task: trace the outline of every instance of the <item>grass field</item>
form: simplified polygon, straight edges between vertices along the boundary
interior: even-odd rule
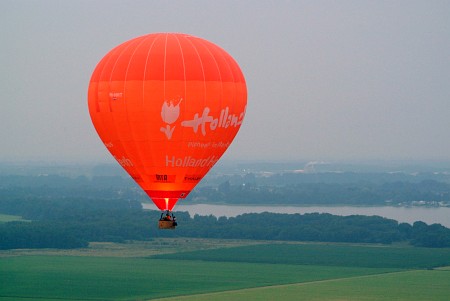
[[[248,289],[179,297],[160,299],[166,301],[204,301],[208,300],[221,301],[258,301],[277,300],[340,301],[344,300],[349,301],[393,301],[391,300],[416,301],[430,300],[437,301],[448,301],[450,294],[450,271],[433,271],[415,270],[396,273],[384,274],[310,282],[287,285]]]
[[[450,293],[450,269],[422,270],[438,266],[439,261],[444,266],[450,259],[450,249],[435,249],[380,247],[322,244],[257,244],[235,247],[246,242],[232,242],[228,245],[226,241],[173,239],[165,241],[171,244],[177,244],[177,249],[184,252],[167,254],[173,251],[162,240],[139,245],[142,251],[135,245],[106,244],[110,250],[115,246],[124,256],[98,256],[86,256],[89,252],[75,249],[70,257],[67,253],[56,254],[50,249],[47,256],[43,250],[39,255],[24,255],[19,251],[0,254],[0,286],[0,301],[28,300],[145,300],[170,297],[174,300],[278,300],[285,297],[294,300],[447,300]],[[150,255],[166,252],[165,259]],[[94,245],[101,250],[105,245]],[[78,252],[85,256],[72,256]],[[392,264],[398,259],[402,264]],[[126,252],[127,247],[133,251]]]
[[[280,243],[278,244],[264,244],[253,246],[242,246],[233,248],[205,250],[190,252],[181,252],[170,254],[157,255],[153,258],[187,260],[220,261],[282,264],[297,265],[345,266],[357,267],[415,269],[416,268],[432,268],[442,266],[450,266],[450,249],[415,248],[406,246],[400,247],[372,246],[341,244],[302,244]]]
[[[187,261],[133,258],[74,257],[62,256],[30,256],[26,257],[10,257],[0,259],[0,272],[1,276],[0,300],[5,297],[12,297],[18,300],[27,298],[40,299],[80,299],[125,300],[148,299],[167,296],[195,294],[218,291],[233,290],[251,287],[303,282],[389,272],[392,269],[375,269],[344,267],[299,266],[277,264]]]
[[[158,238],[148,241],[136,241],[124,243],[98,242],[90,243],[88,248],[72,249],[65,250],[63,249],[27,249],[5,250],[0,250],[0,257],[15,256],[28,256],[45,255],[68,256],[85,256],[108,257],[146,257],[158,254],[163,254],[183,251],[202,250],[233,247],[247,245],[261,244],[262,242],[258,241],[248,240],[203,239],[199,238]]]

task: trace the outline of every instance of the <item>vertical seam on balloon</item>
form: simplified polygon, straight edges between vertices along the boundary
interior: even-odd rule
[[[115,66],[116,68],[117,63],[122,55],[130,46],[130,45],[134,39],[124,43],[126,43],[126,44],[122,50],[117,57],[112,67],[109,80],[109,85],[111,85],[112,79],[114,72]],[[111,99],[110,102],[110,109],[112,113]]]
[[[203,62],[201,57],[198,51],[196,46],[192,41],[191,39],[186,39],[191,45],[193,49],[197,55],[201,68],[203,77],[203,86],[204,90],[203,95],[204,93],[203,102],[204,108],[206,105],[206,83],[205,72]],[[202,151],[204,152],[198,152],[202,155],[201,156],[200,158],[203,158],[205,150]],[[191,36],[192,39],[195,39],[195,41],[199,40],[199,38],[193,37]]]
[[[196,53],[201,67],[203,79],[203,107],[206,107],[207,102],[206,95],[206,83],[205,72],[203,63],[202,58],[199,53],[197,47],[192,41],[188,39],[189,42],[192,46],[195,52]],[[203,158],[206,151],[203,148],[203,152],[200,152],[201,156],[201,158]],[[197,42],[202,39],[196,38],[195,39],[196,43]]]
[[[199,53],[198,52],[196,45],[193,45],[195,44],[191,42],[193,41],[188,40],[193,47],[193,48],[195,51],[199,60],[202,72],[203,78],[204,95],[203,100],[205,106],[206,102],[206,85],[205,72],[203,62],[201,57]],[[198,39],[199,38],[195,39],[198,40]]]
[[[143,78],[143,89],[142,93],[143,97],[142,102],[142,106],[144,106],[145,92],[145,87],[147,68],[148,63],[149,65],[149,60],[150,54],[156,41],[158,38],[159,37],[155,37],[153,40],[151,45],[148,51],[147,50],[147,54],[145,62]],[[145,38],[148,39],[149,37]]]
[[[132,138],[132,142],[136,151],[137,155],[137,160],[138,164],[133,160],[139,176],[141,177],[143,165],[142,167],[143,160],[142,159],[143,157],[136,142],[135,130],[134,132],[135,125],[130,122],[128,111],[128,107],[126,93],[127,81],[128,73],[132,60],[138,49],[145,41],[145,37],[141,37],[139,43],[135,47],[132,54],[129,58],[128,64],[126,69],[123,84],[123,95],[122,99],[124,107],[127,123],[130,130],[130,134]]]
[[[186,72],[186,67],[185,60],[184,56],[183,49],[179,40],[177,36],[175,35],[174,35],[179,45],[181,56],[183,64],[183,73],[184,91],[184,98],[186,98],[187,89]],[[186,101],[184,101],[183,106],[186,107]]]
[[[164,54],[163,76],[163,101],[166,102],[166,70],[167,50],[167,45],[169,34],[170,33],[166,33],[165,35]],[[164,145],[164,152],[167,156],[168,146],[168,141],[166,140],[165,139],[163,143]],[[167,171],[168,167],[166,166],[162,169],[164,169],[164,174],[167,174]],[[165,114],[164,117],[165,119]]]
[[[109,85],[111,85],[114,70],[120,58],[123,54],[130,46],[130,44],[136,39],[133,39],[126,42],[125,41],[126,45],[120,44],[123,45],[124,50],[123,48],[121,52],[120,52],[116,59],[111,70],[111,72],[109,80]],[[113,112],[111,110],[111,118],[113,121],[112,123],[115,129],[116,137],[121,146],[122,152],[123,150],[124,155],[128,156],[125,145],[122,140],[120,136],[120,131],[117,130],[117,126],[115,121]],[[126,168],[121,165],[123,169],[127,170],[126,169]],[[112,156],[117,160],[119,159],[114,157],[116,156]]]
[[[161,34],[154,34],[156,35],[155,38],[154,38],[150,48],[147,53],[147,55],[145,63],[144,74],[143,92],[143,96],[142,105],[144,109],[145,107],[145,88],[147,69],[147,65],[149,65],[149,60],[151,52],[157,40],[159,39],[160,35]],[[150,168],[154,168],[155,166],[154,160],[152,158],[152,164],[150,167]],[[151,141],[150,137],[148,137],[148,133],[146,136],[147,142],[149,142]],[[150,146],[151,148],[152,143],[148,143],[149,148]]]
[[[99,84],[102,78],[102,76],[106,68],[106,67],[111,59],[109,55],[108,57],[104,63],[102,67],[102,69],[98,77],[98,81],[96,89],[96,92],[97,100],[98,98]],[[111,111],[109,99],[108,101],[108,105]],[[112,50],[109,52],[116,51],[117,51],[116,48]],[[97,106],[99,107],[98,101],[97,102]],[[100,111],[100,107],[98,111],[99,113]]]
[[[199,39],[199,43],[203,46],[210,55],[214,62],[216,67],[216,69],[219,75],[219,81],[221,86],[220,93],[221,91],[220,100],[220,108],[223,109],[223,89],[222,74],[217,61],[212,51],[211,52],[211,48],[215,50],[214,52],[218,52],[220,53],[218,46],[205,40]],[[212,141],[216,141],[218,135],[218,131],[214,131],[209,134],[213,136],[211,138]],[[207,169],[208,172],[212,167],[209,167]],[[206,150],[204,150],[204,153],[206,153]]]
[[[166,87],[165,83],[166,79],[166,68],[167,50],[167,45],[168,35],[167,32],[165,38],[164,53],[164,57],[163,74],[163,96],[165,102],[166,100]]]
[[[230,72],[232,78],[233,84],[233,100],[232,105],[233,103],[233,109],[235,109],[236,108],[237,96],[238,95],[236,87],[236,77],[235,73],[236,67],[235,65],[234,68],[230,65],[230,61],[233,65],[237,64],[231,56],[230,54],[226,53],[221,53],[224,59],[224,61]],[[240,125],[239,128],[235,131],[229,131],[227,134],[227,141],[232,141],[237,134],[240,128]],[[225,153],[226,149],[224,152]]]
[[[110,65],[109,62],[110,64],[112,54],[114,51],[114,53],[119,51],[119,46],[116,47],[107,54],[108,56],[108,58],[104,65],[104,66],[100,74],[99,79],[101,79],[104,71],[105,71],[106,67]],[[108,94],[108,103],[109,111],[112,112],[111,102]],[[111,74],[108,80],[108,86],[111,78]],[[97,88],[98,90],[98,85]]]
[[[236,80],[234,72],[234,70],[230,65],[230,59],[233,60],[231,56],[226,52],[218,46],[215,47],[218,47],[216,48],[221,50],[222,51],[217,51],[218,55],[222,57],[224,64],[227,68],[232,78],[233,87],[234,91],[232,94],[233,99],[231,104],[231,100],[227,101],[227,103],[229,103],[231,107],[229,109],[234,111],[235,109],[236,111],[236,94],[237,96],[236,89]],[[230,129],[226,131],[225,140],[228,141],[232,141],[235,135],[235,134],[232,133],[236,131]],[[219,158],[223,156],[227,150],[228,149],[225,149]]]
[[[104,73],[107,66],[109,66],[109,62],[111,61],[111,55],[109,55],[113,52],[119,51],[118,47],[116,47],[109,52],[108,51],[108,58],[107,58],[99,75],[99,77],[96,90],[96,94],[98,98],[99,82],[102,81],[103,77],[103,73]],[[111,106],[109,98],[109,95],[107,95],[108,99],[108,104],[109,112],[102,112],[101,120],[102,132],[104,132],[104,129],[107,128],[105,121],[105,113],[112,113]],[[111,114],[110,116],[109,114],[108,119],[112,119],[112,118]],[[109,138],[109,140],[111,140],[111,136],[107,138]],[[106,141],[107,143],[112,141]],[[105,142],[101,139],[104,144]]]
[[[180,51],[183,64],[183,75],[184,89],[184,93],[182,102],[184,103],[180,104],[183,106],[183,112],[182,110],[183,115],[185,115],[187,104],[186,94],[187,92],[186,70],[185,58],[184,57],[183,49],[181,45],[179,37],[176,35],[174,35],[174,37],[177,41],[179,46]],[[186,145],[184,138],[185,134],[184,135],[185,131],[183,130],[181,130],[181,139],[182,143],[181,144],[183,149],[185,149]],[[185,36],[184,39],[186,39]]]
[[[95,117],[91,115],[91,119],[94,126],[94,127],[99,135],[100,139],[105,146],[105,142],[100,135],[100,132],[104,133],[107,127],[104,120],[105,116],[104,117],[105,112],[102,112],[99,102],[99,88],[103,73],[110,58],[107,58],[102,65],[101,70],[98,70],[99,74],[97,80],[97,82],[94,95],[95,96],[95,100],[96,111],[93,113],[96,115]],[[95,124],[94,121],[94,117],[97,121]],[[88,95],[88,103],[89,101],[89,93]],[[90,85],[92,82],[92,77],[91,80]],[[94,68],[94,73],[96,72]],[[104,60],[100,61],[101,62]],[[100,127],[101,129],[98,128]]]
[[[97,78],[97,84],[95,90],[95,112],[100,113],[101,111],[100,107],[98,94],[99,88],[99,83],[104,70],[106,65],[109,59],[103,60],[103,58],[94,70],[93,74],[95,74],[97,72],[97,68],[99,74]],[[92,75],[91,78],[90,83],[92,83]],[[100,68],[100,63],[101,65],[101,71]]]

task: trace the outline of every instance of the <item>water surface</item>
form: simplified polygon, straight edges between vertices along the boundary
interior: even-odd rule
[[[201,215],[213,215],[217,217],[223,216],[228,217],[234,217],[246,213],[260,213],[264,212],[293,214],[298,213],[302,214],[309,213],[327,213],[344,216],[353,215],[367,215],[369,216],[376,215],[396,220],[400,222],[406,222],[411,224],[417,221],[422,221],[428,224],[439,223],[446,227],[450,228],[450,207],[392,207],[388,206],[368,207],[340,206],[247,206],[225,205],[201,204],[194,204],[192,205],[177,205],[174,211],[187,211],[192,217],[196,214]],[[157,208],[152,204],[143,204],[145,209],[151,209],[155,210]]]

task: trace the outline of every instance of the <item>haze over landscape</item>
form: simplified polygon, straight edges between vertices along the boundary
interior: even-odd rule
[[[449,117],[450,75],[450,21],[448,17],[450,2],[446,1],[171,1],[19,1],[5,0],[0,11],[0,28],[2,44],[0,88],[2,92],[0,161],[87,162],[114,163],[98,138],[90,120],[87,108],[87,88],[91,74],[98,61],[113,47],[131,38],[153,32],[183,32],[207,39],[221,46],[233,56],[242,68],[248,84],[248,105],[246,119],[235,141],[224,156],[225,160],[301,161],[324,160],[375,160],[450,161]]]
[[[0,12],[0,89],[2,96],[0,115],[0,300],[279,300],[447,300],[450,295],[450,103],[450,1],[284,0],[172,0],[2,0]],[[221,160],[217,161],[237,131],[245,114],[241,129]],[[237,61],[246,79],[248,95],[239,69],[227,52]],[[98,69],[96,64],[108,53]],[[150,34],[163,32],[184,34]]]

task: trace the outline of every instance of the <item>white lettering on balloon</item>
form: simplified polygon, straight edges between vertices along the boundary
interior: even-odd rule
[[[213,155],[206,158],[195,158],[190,156],[180,157],[170,156],[166,155],[166,167],[212,167],[219,159],[218,157]]]
[[[231,142],[225,142],[221,141],[217,142],[207,142],[195,141],[192,141],[188,142],[188,147],[191,148],[202,148],[200,149],[209,148],[228,148]]]
[[[134,165],[130,159],[123,156],[121,157],[123,158],[119,158],[115,156],[114,157],[117,161],[122,167],[133,167]]]
[[[245,110],[238,115],[229,113],[229,108],[227,107],[221,110],[220,116],[215,118],[209,114],[211,108],[205,107],[203,111],[201,117],[197,112],[192,120],[186,120],[181,122],[182,127],[190,127],[193,129],[194,133],[198,133],[199,127],[203,136],[207,135],[206,134],[206,129],[208,128],[213,131],[219,128],[237,127],[241,125],[245,114]]]
[[[208,130],[214,131],[219,128],[237,127],[241,125],[245,116],[246,106],[243,112],[237,114],[231,113],[229,107],[226,107],[220,111],[219,116],[210,115],[210,107],[205,107],[201,113],[195,113],[193,119],[181,121],[181,127],[192,128],[195,134],[199,132],[204,136],[206,136]],[[180,115],[180,103],[184,99],[181,98],[163,102],[161,113],[161,117],[166,126],[160,127],[160,131],[164,133],[168,140],[171,139],[175,129],[175,125]]]

